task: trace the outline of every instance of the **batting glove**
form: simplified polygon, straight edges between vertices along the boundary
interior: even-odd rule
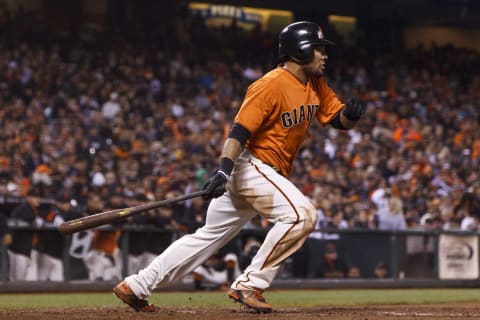
[[[349,120],[354,121],[358,121],[365,112],[366,108],[366,106],[362,101],[352,98],[345,104],[345,106],[343,111],[343,115]]]
[[[205,200],[210,200],[210,199],[219,197],[225,193],[226,189],[226,185],[228,177],[227,174],[220,170],[217,170],[217,171],[206,183],[203,188],[206,192],[202,197]]]

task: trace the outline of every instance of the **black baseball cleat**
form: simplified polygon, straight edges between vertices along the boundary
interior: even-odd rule
[[[241,304],[258,313],[272,313],[273,309],[272,305],[266,302],[265,298],[263,296],[262,291],[258,290],[236,290],[231,288],[227,291],[227,295],[232,301],[241,303]]]
[[[121,300],[132,308],[138,312],[155,312],[159,311],[159,308],[150,303],[146,300],[138,298],[132,291],[131,289],[125,281],[120,282],[113,290],[114,294]]]

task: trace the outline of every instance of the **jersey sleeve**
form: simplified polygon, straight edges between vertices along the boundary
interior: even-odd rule
[[[272,96],[271,88],[268,86],[268,82],[261,79],[249,86],[244,100],[240,109],[235,118],[234,122],[240,124],[245,128],[253,135],[261,126],[265,119],[269,117],[273,109],[274,103]]]
[[[334,91],[331,89],[323,78],[320,78],[318,84],[318,88],[321,99],[321,105],[317,114],[317,118],[321,125],[324,126],[326,125],[335,118],[339,111],[343,109],[344,105],[340,100]]]

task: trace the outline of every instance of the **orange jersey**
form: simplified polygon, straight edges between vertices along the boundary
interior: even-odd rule
[[[92,239],[92,243],[91,248],[105,253],[112,256],[114,252],[118,245],[117,243],[121,233],[119,230],[111,231],[99,230],[95,230],[94,238]]]
[[[285,176],[289,175],[294,160],[305,138],[311,119],[316,118],[323,127],[330,122],[344,106],[337,96],[322,77],[310,78],[306,85],[287,70],[277,67],[250,85],[247,91],[246,96],[234,121],[247,129],[252,134],[245,146],[261,161],[275,167]]]

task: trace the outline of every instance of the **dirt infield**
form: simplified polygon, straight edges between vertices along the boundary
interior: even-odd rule
[[[417,319],[480,319],[480,309],[477,303],[457,303],[453,304],[368,306],[362,307],[334,307],[330,306],[310,308],[278,308],[271,314],[255,314],[239,307],[225,308],[163,308],[160,312],[150,314],[138,313],[125,307],[113,308],[60,308],[20,310],[8,309],[0,310],[0,320],[37,320],[41,319],[56,320],[74,320],[78,319],[87,320],[141,320],[149,319],[164,320],[211,320],[220,319],[224,320],[267,319],[283,320],[304,319],[336,319],[340,320],[355,319],[362,320]]]

